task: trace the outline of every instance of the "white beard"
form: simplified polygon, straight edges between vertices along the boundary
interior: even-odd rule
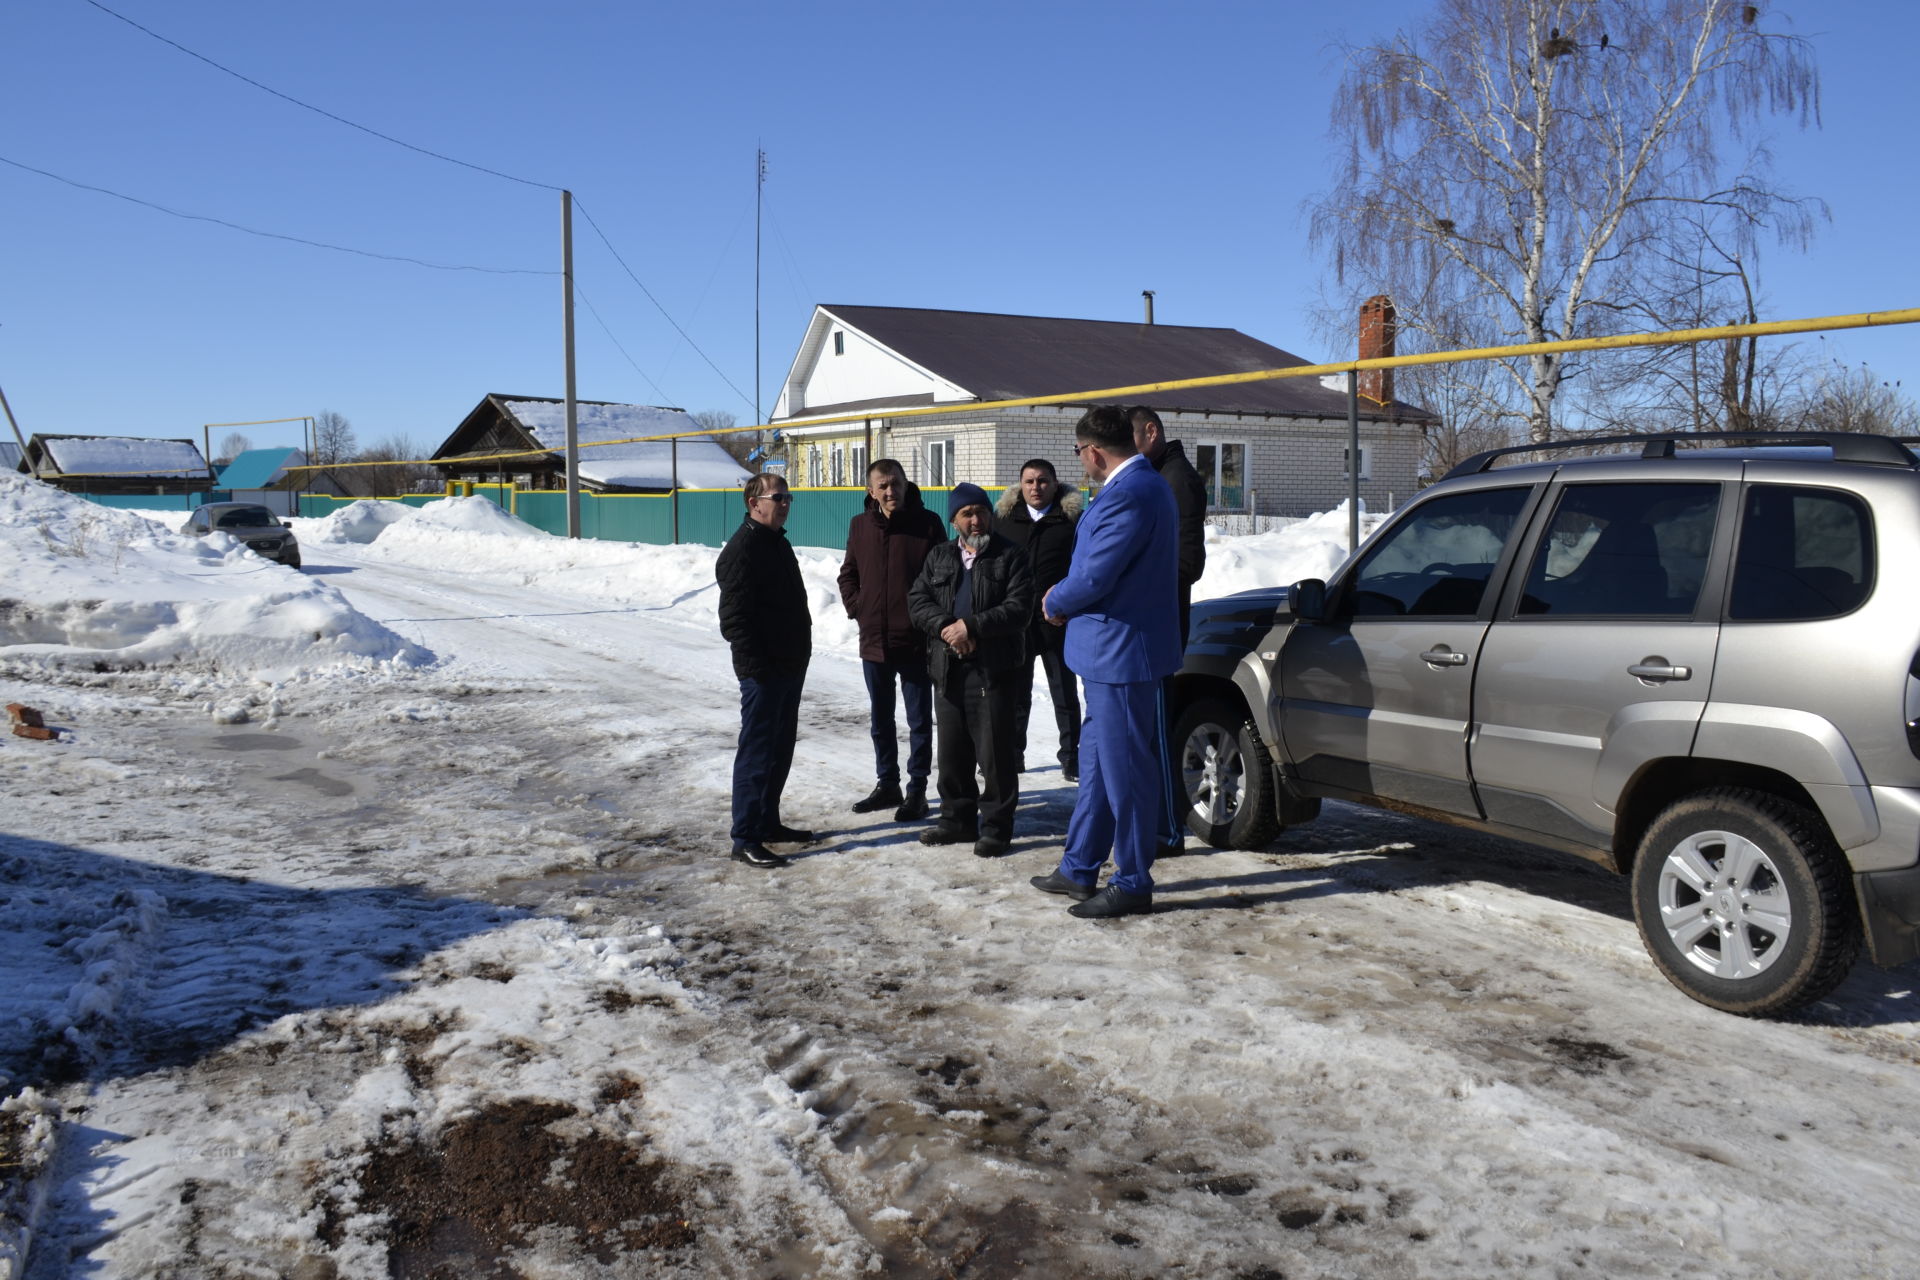
[[[970,551],[977,552],[983,550],[990,540],[991,532],[987,531],[977,534],[957,534],[957,540],[960,546]]]

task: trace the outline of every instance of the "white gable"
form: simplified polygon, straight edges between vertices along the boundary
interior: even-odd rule
[[[975,399],[972,393],[925,370],[822,309],[817,307],[799,352],[791,368],[774,411],[776,421],[805,415],[811,407],[874,399],[929,394],[935,402]]]

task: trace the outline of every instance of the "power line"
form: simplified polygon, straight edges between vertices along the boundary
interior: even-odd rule
[[[523,185],[554,191],[563,189],[555,185],[534,181],[449,156],[411,143],[348,119],[292,96],[251,78],[150,29],[101,3],[97,0],[85,0],[93,7],[159,41],[234,78],[292,104],[379,139],[433,158]]]
[[[667,401],[672,399],[637,363],[618,339],[576,282],[574,291],[609,339],[627,361],[651,388],[662,401]]]
[[[734,392],[758,414],[758,407],[715,363],[678,323],[633,271],[576,195],[573,202],[622,268],[685,341]]]
[[[93,7],[140,31],[144,34],[255,88],[333,121],[382,140],[426,156],[520,184],[552,191],[563,191],[562,187],[523,178],[443,154],[358,123],[292,96],[224,65],[144,26],[96,0],[85,0]],[[373,257],[408,262],[439,269],[456,269],[490,271],[503,274],[528,274],[551,275],[558,273],[470,267],[449,267],[416,259],[379,254],[256,230],[202,215],[187,214],[101,188],[91,187],[36,169],[31,171],[86,189],[112,195],[177,216],[212,222],[253,234]],[[753,408],[756,419],[759,412],[758,405],[741,390],[698,345],[637,276],[576,196],[573,202],[623,269],[681,337],[734,392]],[[657,392],[659,387],[647,379]]]
[[[210,223],[256,236],[284,241],[381,260],[401,262],[438,270],[469,271],[492,274],[553,276],[560,273],[549,270],[494,268],[464,264],[439,263],[406,256],[381,253],[257,229],[212,216],[186,212],[110,189],[77,181],[0,155],[0,163],[45,177],[72,187],[105,195],[182,219]]]

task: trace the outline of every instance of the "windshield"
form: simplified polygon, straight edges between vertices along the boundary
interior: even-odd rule
[[[226,510],[218,513],[214,527],[223,529],[277,527],[278,519],[264,507],[246,507]]]

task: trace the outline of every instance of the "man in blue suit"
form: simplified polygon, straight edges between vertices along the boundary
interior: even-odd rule
[[[1037,889],[1078,899],[1070,914],[1089,919],[1149,913],[1152,909],[1152,866],[1163,782],[1166,734],[1159,682],[1180,667],[1182,644],[1178,631],[1178,512],[1171,490],[1136,449],[1131,423],[1121,408],[1102,406],[1089,411],[1077,422],[1075,450],[1088,477],[1102,487],[1081,518],[1068,574],[1048,592],[1042,607],[1048,621],[1066,625],[1065,658],[1084,683],[1086,708],[1080,747],[1080,787],[1061,863],[1053,873],[1030,881]],[[1110,854],[1117,869],[1106,887],[1094,892],[1099,870]]]

